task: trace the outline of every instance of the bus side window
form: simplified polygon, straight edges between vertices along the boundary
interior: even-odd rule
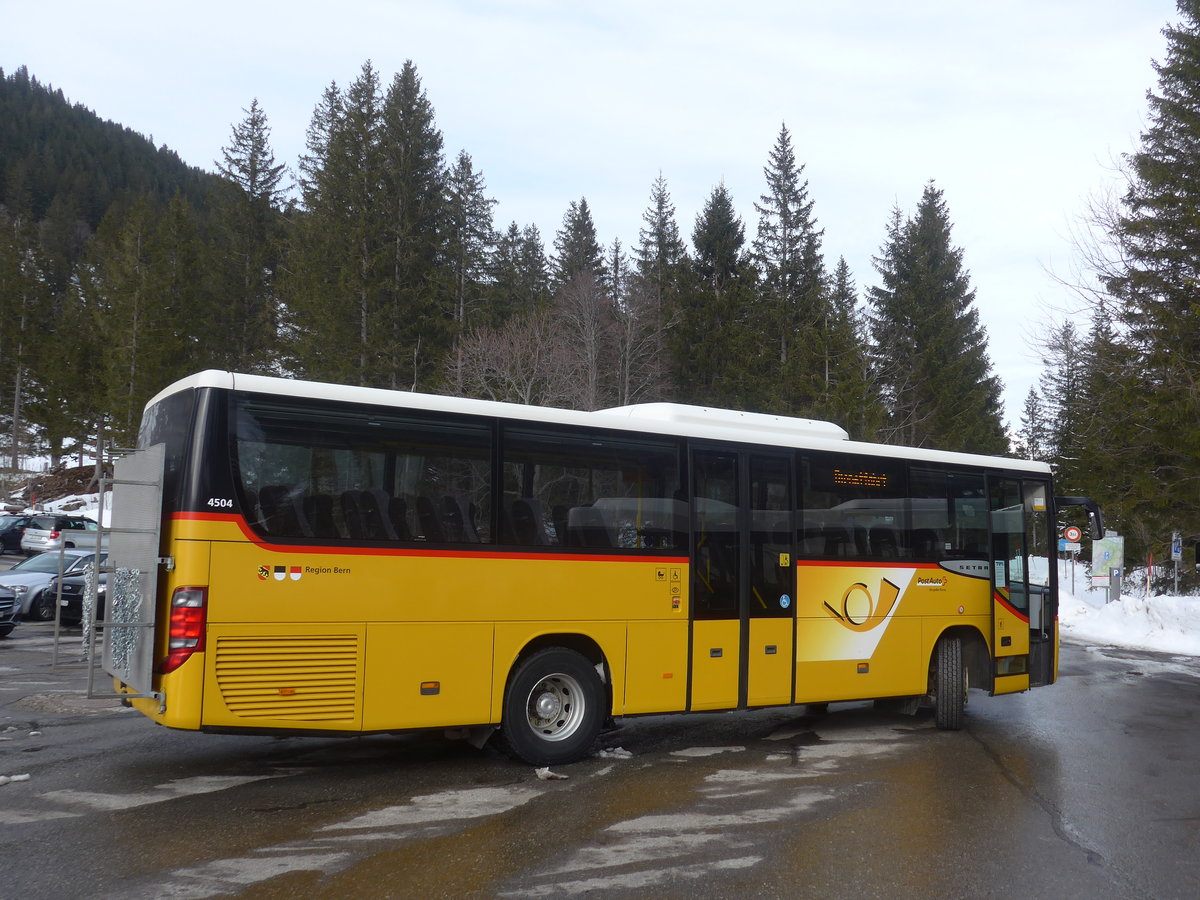
[[[303,500],[303,511],[313,533],[317,537],[332,539],[340,536],[335,524],[333,514],[333,499],[327,494],[306,494]]]
[[[925,561],[935,559],[939,549],[938,542],[938,535],[934,530],[926,528],[916,528],[913,532],[913,539],[912,543],[914,556],[916,559]]]
[[[530,498],[519,498],[512,501],[509,514],[511,518],[511,524],[514,543],[525,545],[545,545],[547,541],[542,524],[540,505],[537,500]]]
[[[412,536],[407,523],[407,503],[403,497],[389,497],[387,505],[387,517],[399,540],[412,540]]]
[[[262,488],[259,498],[263,513],[263,523],[266,531],[270,534],[284,536],[304,536],[304,531],[295,501],[294,490],[287,485],[270,485]]]
[[[914,467],[910,475],[913,517],[912,545],[917,559],[925,561],[987,557],[988,511],[983,476],[951,470],[921,469]]]
[[[463,542],[476,543],[480,541],[475,525],[475,513],[474,506],[463,495],[447,495],[442,497],[442,521],[447,539],[452,542]]]
[[[446,539],[432,499],[424,495],[419,495],[416,499],[417,517],[422,537],[428,542],[442,542]]]
[[[609,548],[617,546],[610,523],[606,519],[604,511],[595,507],[582,506],[570,509],[568,529],[571,544],[578,547]]]
[[[678,444],[672,440],[635,438],[599,431],[581,434],[552,427],[510,427],[504,433],[502,533],[506,542],[520,546],[558,546],[597,550],[684,550],[687,539],[687,505],[677,498],[681,492]]]
[[[909,501],[905,495],[906,475],[903,465],[889,458],[809,451],[800,456],[801,505],[797,515],[800,539],[799,554],[805,558],[883,560],[906,559],[912,556],[908,533],[910,515]]]
[[[876,558],[889,559],[899,558],[901,554],[900,544],[896,532],[891,527],[873,526],[869,533],[869,542],[871,555]]]
[[[807,558],[816,558],[824,555],[825,543],[825,536],[822,528],[810,526],[802,530],[799,548],[799,556]]]

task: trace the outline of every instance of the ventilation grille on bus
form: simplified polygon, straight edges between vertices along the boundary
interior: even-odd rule
[[[358,639],[354,634],[313,637],[219,637],[216,649],[216,678],[223,699],[230,711],[241,717],[258,719],[271,718],[313,723],[342,722],[353,723],[356,718]]]

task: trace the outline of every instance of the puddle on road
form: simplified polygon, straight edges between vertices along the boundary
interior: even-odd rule
[[[621,760],[587,772],[583,765],[566,781],[538,782],[530,770],[527,781],[503,786],[472,786],[422,795],[323,826],[296,840],[264,846],[240,855],[174,870],[158,880],[123,892],[125,900],[167,896],[209,897],[240,893],[250,886],[281,878],[275,885],[321,885],[316,895],[352,884],[374,890],[376,873],[426,855],[453,846],[457,873],[445,872],[443,888],[466,879],[486,894],[511,897],[570,896],[597,890],[647,890],[664,883],[694,880],[749,869],[763,861],[762,842],[782,822],[802,822],[840,794],[812,782],[851,762],[897,752],[905,741],[930,727],[860,725],[849,719],[806,726],[789,723],[756,745],[681,748],[666,755]],[[546,828],[554,832],[555,852],[548,853]],[[531,813],[524,809],[544,799]]]
[[[747,748],[743,746],[729,746],[725,747],[696,747],[675,751],[671,751],[670,756],[677,758],[704,758],[727,753],[738,753],[745,752]]]
[[[347,821],[323,827],[322,832],[345,830],[402,828],[406,826],[440,823],[454,823],[466,819],[487,817],[503,813],[526,803],[544,792],[531,785],[526,786],[475,788],[414,797],[406,804],[383,808]]]
[[[719,756],[723,767],[704,774],[683,808],[670,812],[653,812],[614,823],[599,831],[591,845],[575,850],[565,861],[520,879],[518,885],[501,892],[505,897],[574,896],[595,891],[646,890],[662,884],[716,876],[723,872],[751,868],[761,862],[762,829],[772,829],[782,823],[802,821],[839,795],[810,781],[830,774],[846,763],[895,754],[912,736],[933,730],[928,724],[860,725],[850,721],[831,723],[823,721],[819,726],[788,724],[764,739],[777,745],[764,754],[746,747],[702,747],[673,751],[669,760],[699,766]],[[739,753],[746,755],[745,765],[739,768],[731,757]]]

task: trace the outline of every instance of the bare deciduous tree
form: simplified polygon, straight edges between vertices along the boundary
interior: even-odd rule
[[[572,358],[579,380],[577,387],[580,408],[590,410],[598,409],[610,404],[605,402],[604,377],[613,356],[614,319],[611,298],[594,272],[584,269],[567,280],[555,296],[555,307],[558,317],[558,325],[565,339],[564,351]]]
[[[565,348],[567,343],[561,329],[548,311],[534,311],[512,318],[500,329],[478,328],[461,335],[455,352],[448,357],[447,380],[457,394],[492,400],[537,405],[574,407],[579,405],[578,374]]]

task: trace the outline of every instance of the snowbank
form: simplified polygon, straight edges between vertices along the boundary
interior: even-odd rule
[[[36,509],[28,508],[25,512],[45,512],[49,513],[68,512],[89,517],[101,522],[99,516],[100,494],[94,493],[85,495],[73,495],[38,503]],[[102,524],[106,525],[110,524],[111,504],[111,497],[106,497]]]
[[[1076,641],[1106,644],[1176,654],[1200,656],[1200,597],[1154,596],[1146,598],[1139,582],[1127,581],[1125,586],[1133,591],[1123,595],[1119,601],[1107,603],[1107,589],[1090,590],[1088,580],[1081,570],[1076,573],[1076,590],[1072,596],[1069,572],[1064,579],[1060,571],[1060,606],[1059,615],[1062,637]]]

